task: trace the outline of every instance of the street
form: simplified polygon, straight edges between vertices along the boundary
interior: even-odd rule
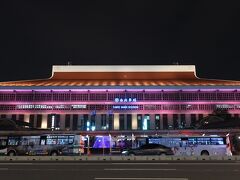
[[[224,179],[232,180],[239,179],[240,175],[240,161],[191,161],[192,162],[184,161],[170,161],[138,162],[118,161],[106,162],[102,161],[84,162],[69,161],[67,162],[36,162],[8,162],[1,161],[0,164],[0,170],[1,180],[14,180],[18,179],[33,180],[71,180],[118,180],[204,180],[226,180]]]

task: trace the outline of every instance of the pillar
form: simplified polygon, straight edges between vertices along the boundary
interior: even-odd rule
[[[114,130],[119,130],[119,113],[114,113],[114,123],[113,121]]]
[[[30,123],[29,122],[30,118],[30,114],[24,114],[24,122]]]
[[[60,129],[63,130],[65,129],[65,114],[60,114]]]
[[[42,129],[46,129],[47,127],[47,123],[48,115],[46,114],[42,114],[42,122],[41,127]],[[35,122],[37,120],[34,120],[34,124]]]
[[[73,130],[73,114],[70,114],[70,130]]]
[[[151,114],[149,115],[150,117],[150,130],[154,130],[155,128],[155,114]]]
[[[101,125],[101,114],[96,114],[95,120],[95,124],[96,130],[101,130],[102,126]]]
[[[132,114],[132,130],[137,130],[137,114]]]
[[[186,127],[190,127],[191,123],[191,114],[185,114],[186,122]]]

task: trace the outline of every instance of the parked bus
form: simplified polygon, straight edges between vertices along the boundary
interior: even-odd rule
[[[229,137],[211,136],[157,136],[155,137],[148,137],[146,143],[162,144],[168,147],[171,147],[174,152],[175,155],[196,156],[205,155],[215,156],[213,155],[226,156],[224,155],[230,156],[232,155]]]
[[[62,155],[78,155],[84,153],[84,143],[82,143],[82,136],[80,135],[68,134],[44,134],[46,135],[32,136],[4,136],[0,137],[0,154],[5,155],[13,156],[20,155],[49,155],[53,156]]]

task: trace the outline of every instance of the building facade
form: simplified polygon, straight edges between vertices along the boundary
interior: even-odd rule
[[[124,131],[128,130],[133,131],[141,130],[142,131],[154,130],[183,129],[192,126],[200,119],[210,114],[217,108],[227,109],[231,116],[239,117],[240,111],[240,81],[235,81],[204,79],[198,78],[196,75],[195,66],[191,65],[143,66],[138,65],[118,66],[78,66],[71,65],[67,66],[53,66],[52,76],[48,79],[18,81],[4,82],[0,82],[0,117],[29,122],[33,127],[66,130],[97,131]]]

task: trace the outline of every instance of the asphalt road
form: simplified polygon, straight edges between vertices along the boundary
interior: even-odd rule
[[[103,162],[105,161],[97,162],[28,162],[4,162],[0,162],[0,180],[17,180],[21,179],[28,180],[240,180],[240,161],[193,161],[189,162],[183,161],[173,161],[135,162]]]

